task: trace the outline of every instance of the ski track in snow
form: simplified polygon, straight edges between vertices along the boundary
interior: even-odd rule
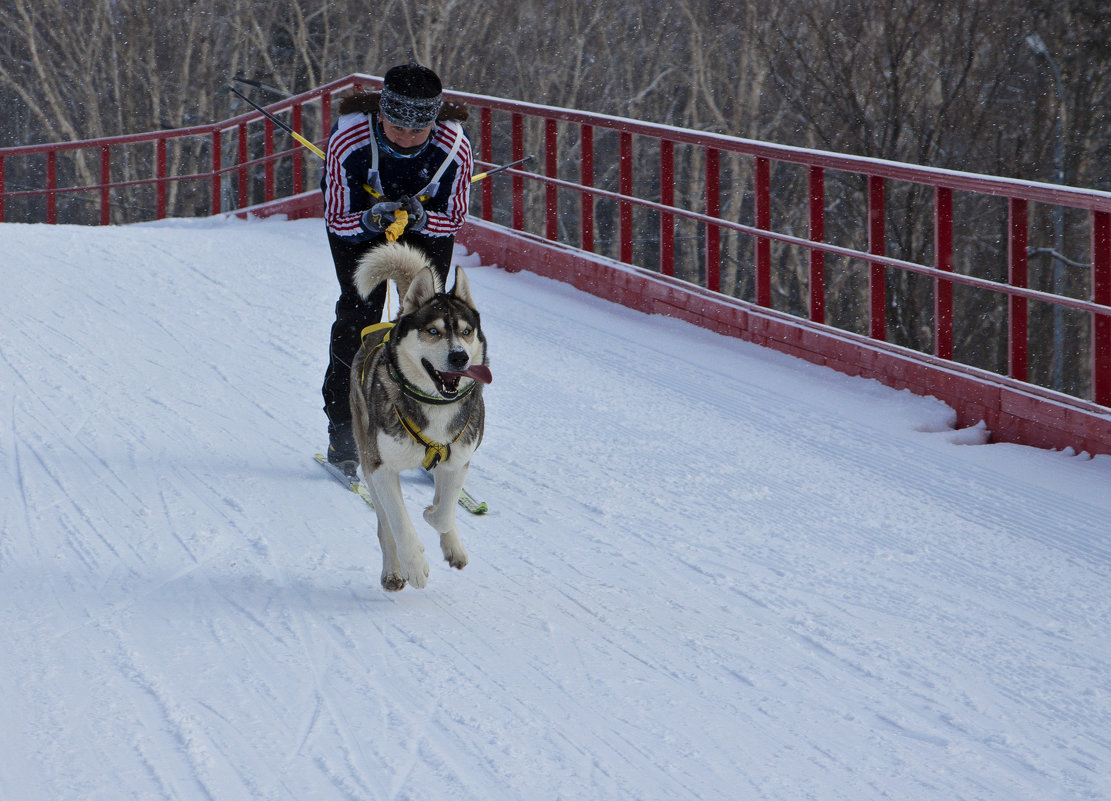
[[[936,401],[845,376],[669,319],[640,315],[545,279],[464,262],[483,316],[495,381],[487,390],[487,432],[467,484],[491,514],[459,517],[471,564],[460,573],[438,560],[437,540],[418,517],[432,490],[414,477],[403,486],[433,567],[427,590],[387,594],[378,587],[380,557],[372,514],[311,462],[325,437],[319,395],[334,297],[334,275],[320,222],[190,220],[107,228],[0,224],[5,292],[0,330],[0,463],[0,618],[7,652],[0,662],[0,799],[154,799],[711,799],[920,800],[1109,799],[1111,790],[1111,459],[1000,445],[958,445],[981,432],[952,432],[953,412]]]

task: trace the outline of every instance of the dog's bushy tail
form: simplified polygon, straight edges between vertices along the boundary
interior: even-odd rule
[[[414,278],[424,269],[432,269],[428,259],[422,251],[409,245],[400,243],[389,243],[373,248],[360,259],[354,278],[355,286],[360,296],[365,299],[381,282],[391,279],[397,284],[399,297],[405,297]]]

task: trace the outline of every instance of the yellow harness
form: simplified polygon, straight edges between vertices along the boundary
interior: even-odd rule
[[[360,341],[364,341],[370,335],[385,330],[382,340],[369,350],[363,362],[360,372],[360,384],[365,380],[367,366],[377,350],[381,348],[388,342],[390,334],[395,324],[390,322],[384,322],[368,326],[361,330]]]
[[[425,456],[421,466],[426,470],[431,470],[441,461],[445,461],[450,458],[451,445],[457,442],[469,425],[474,406],[472,406],[467,419],[458,434],[450,443],[437,443],[426,438],[420,428],[412,421],[402,415],[399,409],[395,406],[395,412],[400,423],[414,440],[425,447]]]
[[[428,439],[414,422],[402,414],[399,408],[395,405],[394,410],[399,421],[408,434],[419,444],[425,447],[425,457],[422,463],[424,469],[431,470],[441,461],[445,461],[450,457],[451,445],[458,441],[469,425],[474,407],[470,408],[467,419],[457,435],[449,443],[439,443]],[[368,351],[360,369],[360,383],[365,382],[367,367],[375,353],[386,345],[395,323],[383,322],[363,328],[360,339],[365,340],[368,335],[372,335],[384,330],[385,332],[380,342]]]

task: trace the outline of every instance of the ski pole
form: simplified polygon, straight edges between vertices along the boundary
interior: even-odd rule
[[[277,88],[267,85],[255,80],[245,78],[237,75],[232,79],[236,82],[268,92],[284,99],[290,97],[289,93]]]
[[[240,92],[232,85],[228,83],[227,88],[249,104],[268,119],[292,135],[295,140],[313,152],[323,160],[326,154],[314,144],[281,120],[268,112],[249,98]]]
[[[395,221],[386,228],[385,233],[388,241],[393,242],[400,237],[408,223],[408,212],[404,209],[398,209],[395,213]],[[487,171],[473,175],[470,180],[472,184],[498,173],[531,160],[531,155],[508,164],[502,165]],[[403,206],[411,199],[407,197],[401,200]]]
[[[226,88],[245,101],[272,122],[292,135],[297,142],[310,150],[323,160],[326,160],[325,153],[314,144],[281,120],[268,112],[262,107],[240,92],[229,83]],[[408,221],[408,212],[403,209],[398,209],[395,213],[395,221],[388,226],[385,232],[388,241],[392,242],[401,236]],[[521,159],[472,176],[469,182],[474,183],[532,160],[534,156],[530,155]],[[270,89],[260,84],[237,77],[237,81],[262,88]],[[369,185],[363,184],[363,189],[373,196],[378,195]]]
[[[325,153],[319,148],[288,125],[270,113],[239,91],[229,83],[227,88],[249,104],[268,119],[292,135],[296,141],[326,161]],[[394,222],[389,225],[384,232],[388,241],[393,242],[399,238],[408,222],[408,213],[403,209],[398,209],[394,215]],[[362,188],[374,198],[378,195],[369,185],[364,183]],[[240,82],[252,83],[240,78],[235,78]]]
[[[514,162],[499,166],[490,170],[473,175],[470,181],[473,183],[486,178],[503,171],[514,167],[529,161],[533,159],[532,154]]]
[[[385,233],[388,241],[394,242],[403,232],[408,223],[408,212],[404,209],[398,209],[395,213],[395,221],[387,227]],[[471,179],[471,184],[531,160],[531,155],[508,164],[502,165],[487,171],[473,175]],[[400,201],[404,206],[411,198],[406,197]]]

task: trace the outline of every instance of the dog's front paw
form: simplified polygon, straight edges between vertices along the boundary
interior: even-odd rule
[[[396,592],[402,590],[406,585],[406,580],[400,573],[394,572],[384,572],[381,577],[381,584],[384,589],[389,592]]]
[[[445,533],[441,534],[440,541],[442,551],[445,559],[451,567],[461,570],[468,564],[468,556],[455,531]]]
[[[412,549],[406,554],[400,556],[402,581],[406,581],[416,588],[421,589],[426,586],[430,570],[429,565],[421,547]]]

